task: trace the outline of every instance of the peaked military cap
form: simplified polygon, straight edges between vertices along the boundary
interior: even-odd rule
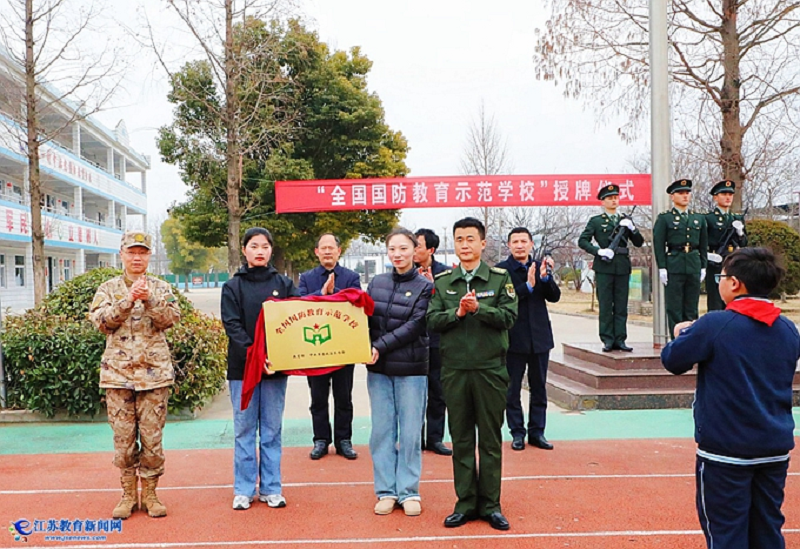
[[[619,196],[619,186],[614,184],[610,184],[602,186],[600,189],[597,196],[598,200],[602,200],[607,197],[612,196]]]
[[[735,193],[736,184],[731,180],[723,180],[714,185],[709,193],[713,196],[722,193]]]
[[[670,194],[681,191],[692,191],[692,180],[688,179],[681,179],[675,181],[667,187],[666,192]]]
[[[152,246],[152,237],[148,234],[141,231],[128,231],[123,234],[121,241],[121,249],[125,250],[134,247],[143,247],[150,250]]]

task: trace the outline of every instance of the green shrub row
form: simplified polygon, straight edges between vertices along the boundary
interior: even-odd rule
[[[38,411],[51,418],[56,412],[65,412],[70,415],[97,414],[104,403],[104,391],[98,387],[100,363],[106,339],[87,319],[90,304],[100,284],[121,273],[118,269],[101,268],[92,270],[61,285],[44,300],[41,306],[22,314],[6,317],[2,340],[8,389],[8,405],[12,408]],[[217,394],[225,383],[227,338],[220,321],[198,312],[182,294],[176,292],[182,320],[165,334],[172,353],[176,377],[169,405],[170,412],[196,409]]]

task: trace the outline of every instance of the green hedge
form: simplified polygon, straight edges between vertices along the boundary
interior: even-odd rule
[[[40,307],[6,318],[2,341],[8,387],[8,403],[11,408],[39,411],[50,417],[62,411],[72,415],[88,414],[95,415],[102,408],[104,391],[98,387],[100,362],[105,345],[105,337],[86,319],[90,304],[100,283],[120,274],[119,270],[103,268],[90,271],[61,285],[45,299]],[[226,337],[220,321],[198,312],[182,294],[176,292],[182,320],[165,334],[172,353],[176,376],[169,407],[171,412],[196,409],[218,393],[224,385],[226,369]]]
[[[747,224],[748,246],[760,246],[770,248],[786,269],[786,274],[773,296],[777,298],[782,294],[789,295],[796,295],[800,290],[800,236],[797,232],[784,222],[765,220],[755,220]]]

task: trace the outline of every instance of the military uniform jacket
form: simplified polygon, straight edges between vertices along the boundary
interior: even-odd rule
[[[676,207],[658,215],[653,230],[653,243],[658,269],[667,269],[668,273],[681,274],[700,274],[700,270],[707,267],[708,237],[705,216],[688,210],[684,217]]]
[[[740,214],[723,213],[718,207],[705,215],[708,234],[708,251],[712,253],[716,253],[724,238],[725,233],[731,226],[734,220],[740,220],[744,225],[744,216]],[[723,251],[723,256],[728,254],[736,249],[747,245],[747,235],[740,237],[734,232],[732,237],[728,243],[733,246]]]
[[[516,291],[506,270],[489,266],[482,260],[468,286],[460,266],[440,273],[435,279],[435,290],[426,314],[428,329],[441,334],[440,349],[443,367],[455,369],[486,369],[504,365],[509,343],[508,331],[514,324],[518,314]],[[456,315],[460,300],[468,291],[475,289],[479,307],[475,313],[468,313],[460,320]]]
[[[594,256],[593,270],[598,273],[623,275],[631,273],[631,265],[629,256],[625,253],[616,253],[610,262],[603,260],[597,254],[600,249],[608,247],[613,239],[616,224],[611,221],[611,217],[605,213],[591,217],[579,238],[578,244],[581,249]],[[639,248],[644,242],[644,238],[636,228],[632,233],[621,226],[619,230],[625,230],[626,235],[621,238],[618,249],[627,247],[629,241]],[[597,245],[592,244],[593,238]]]
[[[171,355],[164,332],[180,319],[180,313],[176,299],[169,283],[148,275],[147,280],[150,296],[146,303],[138,299],[131,307],[126,300],[132,282],[124,274],[101,284],[90,307],[90,320],[99,330],[107,335],[106,348],[101,360],[100,387],[144,391],[169,386],[174,383],[174,372]]]

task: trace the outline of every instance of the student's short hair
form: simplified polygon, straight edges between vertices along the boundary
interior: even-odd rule
[[[769,296],[779,284],[785,273],[785,269],[778,263],[773,253],[770,249],[762,247],[739,248],[727,256],[723,262],[721,269],[728,275],[734,276],[745,285],[748,294],[763,296]]]
[[[528,229],[524,227],[520,226],[512,229],[508,234],[507,241],[510,241],[514,234],[526,234],[532,242],[533,240],[532,235]]]
[[[455,234],[456,229],[475,228],[478,230],[481,240],[484,240],[486,236],[486,232],[484,224],[479,220],[473,217],[467,217],[462,219],[455,222],[453,226],[453,234]]]
[[[388,246],[390,240],[395,236],[399,235],[404,236],[410,240],[414,248],[417,244],[417,240],[414,234],[409,230],[405,228],[401,227],[395,227],[385,238],[385,244]]]
[[[422,228],[417,230],[414,234],[416,237],[423,236],[425,243],[425,248],[430,249],[437,250],[440,243],[440,239],[433,230],[424,228]]]
[[[322,233],[317,239],[315,244],[315,248],[319,249],[320,242],[323,237],[327,236],[331,236],[334,238],[337,248],[341,248],[341,242],[339,238],[339,237],[332,233]]]
[[[246,230],[242,242],[242,247],[246,247],[250,240],[256,236],[259,235],[265,236],[267,240],[271,247],[274,246],[273,238],[270,232],[266,229],[262,227],[253,227]]]

